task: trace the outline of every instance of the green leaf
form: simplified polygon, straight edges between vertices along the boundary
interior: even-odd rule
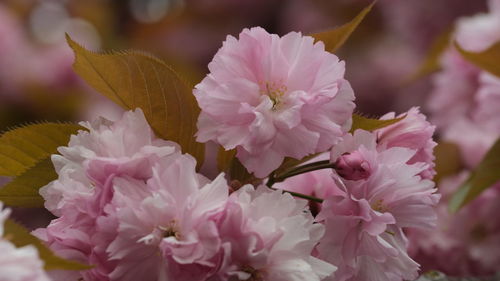
[[[447,142],[440,142],[434,149],[434,154],[436,158],[435,165],[436,175],[433,180],[437,183],[442,179],[448,176],[458,173],[462,168],[462,160],[460,155],[460,151],[459,147],[455,143]]]
[[[71,134],[75,134],[79,130],[84,128],[76,124],[40,123],[17,128],[3,133],[0,137],[0,175],[5,176],[17,176],[21,174],[41,160],[47,158],[52,154],[56,153],[57,147],[67,145]]]
[[[87,50],[67,36],[68,45],[73,49],[76,58],[73,67],[76,72],[94,88],[99,92],[127,110],[134,109],[138,107],[142,109],[148,122],[159,137],[176,142],[182,147],[183,152],[191,154],[198,160],[198,167],[203,163],[204,155],[204,144],[196,142],[194,135],[197,131],[196,123],[200,111],[190,85],[180,78],[178,74],[164,62],[148,54],[132,51],[101,54]]]
[[[495,76],[500,77],[500,42],[498,42],[486,50],[482,52],[476,53],[467,51],[463,49],[455,41],[455,47],[461,54],[465,59],[482,69],[489,72]]]
[[[423,77],[436,71],[441,68],[440,63],[440,58],[443,53],[450,45],[450,40],[453,33],[453,29],[449,29],[437,36],[432,44],[426,55],[425,59],[415,72],[415,73],[411,75],[408,81],[413,81]]]
[[[368,118],[358,114],[353,114],[352,119],[353,119],[353,123],[350,132],[353,132],[358,129],[364,129],[362,130],[372,131],[378,129],[380,129],[398,122],[405,118],[407,116],[405,115],[397,118],[384,120]]]
[[[19,207],[44,207],[44,199],[39,194],[39,189],[57,178],[57,175],[51,162],[50,157],[38,163],[34,166],[15,178],[0,189],[0,201],[3,201],[7,205]]]
[[[92,267],[85,265],[72,261],[61,258],[57,256],[48,248],[36,237],[29,233],[29,231],[21,225],[9,219],[5,221],[4,230],[4,237],[14,244],[17,247],[22,247],[28,245],[33,245],[38,251],[40,258],[44,261],[45,265],[44,268],[47,270],[57,269],[72,270],[84,270]]]
[[[325,50],[329,51],[333,53],[337,50],[343,45],[365,17],[371,10],[374,5],[375,5],[376,1],[375,1],[365,8],[353,19],[349,22],[339,27],[334,29],[312,34],[310,36],[314,37],[316,41],[322,41],[325,45]]]
[[[500,181],[500,140],[499,138],[486,154],[480,163],[461,187],[456,192],[453,196],[450,201],[449,207],[452,212],[455,212],[481,194],[486,189],[490,187],[499,181]]]

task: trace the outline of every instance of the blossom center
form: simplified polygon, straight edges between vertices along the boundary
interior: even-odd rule
[[[258,83],[260,84],[260,94],[263,95],[267,95],[271,100],[273,104],[272,110],[276,110],[278,108],[281,102],[281,98],[284,96],[287,91],[287,88],[283,83],[269,82]]]
[[[252,268],[254,267],[248,266],[243,266],[242,271],[246,273],[250,274],[250,277],[244,281],[264,281],[264,278],[262,274],[259,270]]]
[[[165,238],[169,237],[173,237],[177,240],[180,240],[181,238],[181,234],[179,230],[178,224],[176,220],[171,220],[167,226],[163,226],[159,227],[163,232],[163,237]]]
[[[373,210],[383,213],[389,210],[386,205],[385,207],[384,203],[383,199],[379,199],[373,204],[371,206]]]

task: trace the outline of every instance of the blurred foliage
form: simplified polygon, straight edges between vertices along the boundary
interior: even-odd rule
[[[436,271],[431,271],[422,275],[422,276],[415,280],[416,281],[496,281],[500,280],[500,275],[488,277],[450,277],[440,272]]]
[[[461,187],[456,191],[451,200],[449,207],[452,212],[456,212],[462,207],[477,197],[486,189],[493,186],[496,183],[500,181],[500,139],[498,139],[486,154],[478,166],[474,169],[469,177]]]
[[[466,59],[480,68],[487,71],[496,76],[500,78],[500,63],[499,65],[500,57],[500,42],[498,42],[486,50],[478,53],[466,51],[459,46],[458,43],[455,43],[455,46],[465,59]]]

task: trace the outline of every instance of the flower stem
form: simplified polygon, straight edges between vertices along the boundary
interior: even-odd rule
[[[280,190],[280,191],[288,193],[295,197],[297,197],[305,199],[316,202],[321,203],[323,202],[323,199],[322,199],[315,197],[307,195],[300,193],[289,191],[282,189],[278,189],[271,187],[270,188],[270,189],[275,190]]]
[[[284,172],[280,175],[276,175],[276,172],[271,173],[267,182],[266,185],[270,188],[274,190],[279,190],[272,187],[275,183],[284,181],[286,179],[298,175],[317,170],[324,169],[331,169],[335,167],[330,161],[326,160],[315,162],[292,168]],[[322,199],[307,195],[285,190],[281,191],[286,192],[294,196],[316,202],[320,203],[324,201]]]
[[[272,187],[273,183],[281,182],[290,177],[317,170],[324,169],[331,169],[335,167],[334,164],[331,163],[327,160],[323,160],[325,161],[320,161],[311,163],[301,166],[293,168],[287,171],[286,171],[280,175],[277,175],[273,172],[269,177],[267,184],[267,186]]]

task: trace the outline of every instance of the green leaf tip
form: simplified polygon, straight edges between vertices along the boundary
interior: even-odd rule
[[[350,131],[351,133],[358,129],[362,129],[367,131],[371,131],[383,128],[396,123],[402,120],[407,116],[405,115],[397,118],[381,120],[382,119],[378,119],[368,118],[363,116],[359,114],[353,114],[352,119],[353,119],[353,123]]]
[[[47,270],[57,269],[72,270],[83,270],[92,268],[91,266],[78,263],[73,261],[67,260],[57,256],[36,237],[31,234],[26,228],[12,220],[10,219],[5,221],[4,230],[4,236],[9,237],[9,241],[13,243],[17,247],[21,247],[25,246],[30,245],[34,246],[38,251],[39,256],[43,260],[45,265],[44,268]]]
[[[67,145],[71,135],[76,133],[84,128],[77,124],[65,123],[43,123],[31,124],[15,128],[0,135],[0,176],[18,176],[22,174],[28,169],[32,167],[37,163],[49,157],[56,152],[58,147]]]
[[[456,212],[468,203],[476,198],[485,190],[500,181],[500,137],[485,155],[479,165],[471,173],[469,177],[455,193],[452,197],[449,204],[449,210],[452,212]]]
[[[325,50],[329,51],[333,53],[339,49],[347,40],[363,20],[370,11],[377,1],[373,1],[371,4],[366,7],[355,17],[349,22],[337,28],[321,32],[311,34],[312,37],[315,38],[315,41],[322,41],[325,45]]]
[[[500,78],[500,41],[496,43],[487,49],[481,52],[471,52],[464,49],[455,41],[454,46],[464,58],[473,64],[486,71]]]

